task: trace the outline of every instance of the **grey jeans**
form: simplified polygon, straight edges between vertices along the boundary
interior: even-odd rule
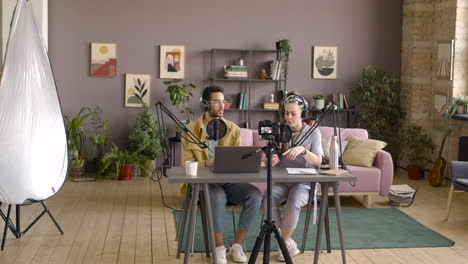
[[[211,205],[212,209],[214,228],[214,233],[219,233],[224,232],[226,213],[226,203],[230,202],[238,205],[242,205],[242,210],[239,219],[238,228],[248,231],[256,219],[262,202],[262,194],[255,186],[245,183],[226,183],[224,184],[211,184],[209,185]]]
[[[309,183],[277,183],[272,186],[272,217],[275,222],[277,227],[283,228],[294,229],[296,228],[300,213],[301,207],[306,205],[308,201],[310,188],[311,188]],[[282,217],[279,207],[285,200],[284,213]],[[266,215],[267,207],[266,196],[263,203],[263,208]]]

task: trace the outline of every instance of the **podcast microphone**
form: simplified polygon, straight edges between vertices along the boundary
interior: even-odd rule
[[[227,126],[225,122],[223,120],[219,119],[211,119],[213,120],[209,121],[206,127],[207,133],[207,138],[210,140],[218,140],[226,135],[227,130]]]
[[[243,160],[244,160],[253,156],[257,153],[261,151],[262,149],[260,148],[256,150],[242,155],[241,158]]]

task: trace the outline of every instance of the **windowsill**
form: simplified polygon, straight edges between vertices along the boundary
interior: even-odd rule
[[[468,114],[454,114],[452,117],[453,119],[462,120],[468,121]]]

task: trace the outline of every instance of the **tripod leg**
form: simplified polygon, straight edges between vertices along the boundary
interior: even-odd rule
[[[314,255],[314,264],[318,264],[318,260],[321,248],[323,223],[324,223],[325,217],[325,210],[327,210],[328,196],[329,183],[325,182],[321,184],[322,189],[321,187],[322,194],[320,210],[319,223],[317,228],[316,245]]]
[[[11,205],[8,205],[7,215],[6,218],[4,230],[2,241],[1,249],[3,252],[4,248],[8,227],[8,223],[10,219],[11,207]]]
[[[266,229],[267,231],[264,238],[264,248],[263,263],[269,263],[270,252],[271,234],[271,230]],[[271,223],[269,224],[271,225]],[[271,228],[271,226],[269,227]]]
[[[49,216],[52,220],[59,231],[62,235],[64,234],[63,230],[61,228],[54,217],[53,217],[48,208],[43,201],[40,201],[40,202],[46,211]],[[19,232],[19,229],[18,230]]]
[[[281,235],[276,227],[274,227],[273,231],[275,235],[275,237],[279,245],[281,251],[283,255],[284,259],[287,264],[291,264],[293,263],[290,255],[286,245]]]
[[[259,251],[265,236],[266,232],[269,232],[269,230],[267,230],[267,226],[266,220],[264,225],[261,229],[254,245],[254,247],[250,256],[248,264],[255,264],[256,260],[258,256]]]

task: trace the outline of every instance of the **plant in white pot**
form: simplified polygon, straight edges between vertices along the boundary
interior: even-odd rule
[[[463,114],[467,111],[465,111],[467,103],[468,103],[468,98],[466,98],[462,96],[458,97],[455,97],[454,99],[454,103],[455,103],[457,107],[456,108],[456,113],[459,114]]]
[[[324,96],[320,94],[315,94],[313,95],[314,103],[314,107],[317,109],[322,110],[324,108],[325,104]]]

